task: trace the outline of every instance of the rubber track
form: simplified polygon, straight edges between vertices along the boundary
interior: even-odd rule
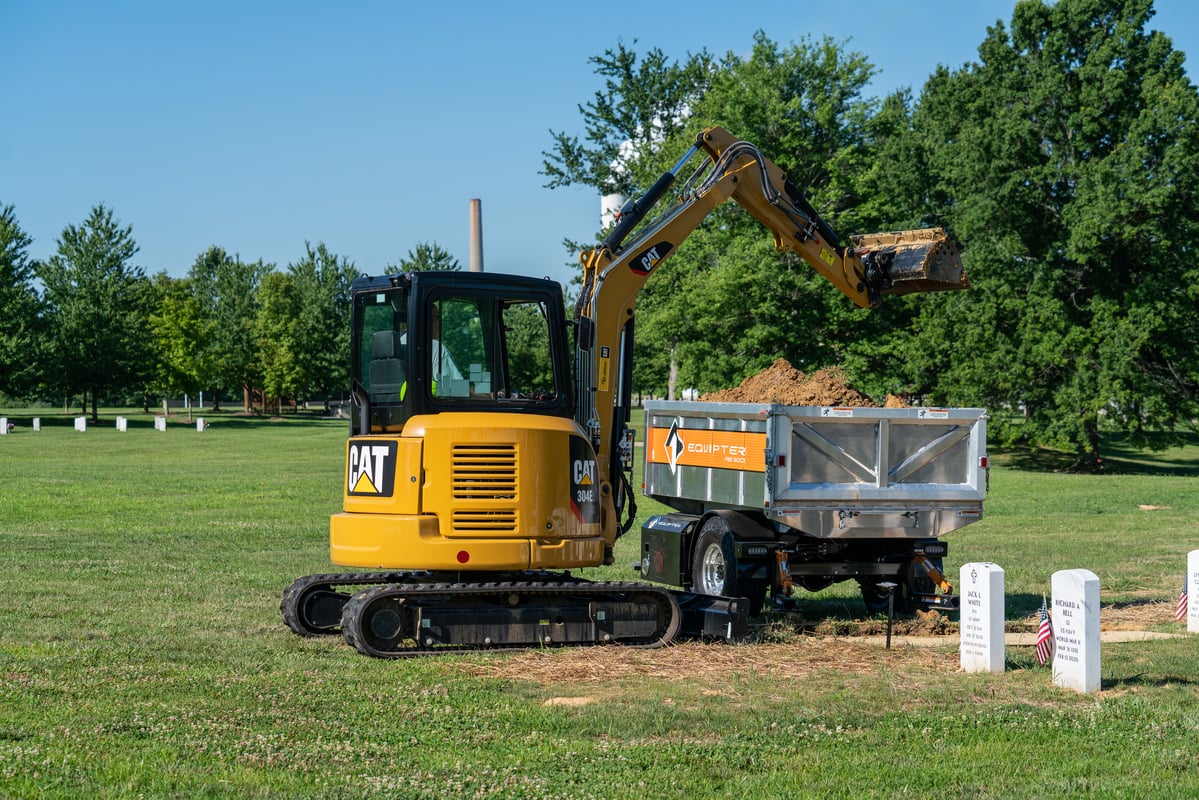
[[[404,572],[377,572],[370,573],[314,574],[298,578],[284,590],[280,606],[280,610],[285,623],[290,630],[298,635],[305,636],[335,635],[341,631],[339,627],[319,628],[302,618],[301,605],[303,598],[311,591],[321,589],[332,591],[334,586],[356,586],[388,584],[409,580],[419,577],[416,573]],[[350,599],[350,594],[344,594],[346,601]]]
[[[580,579],[561,580],[559,575],[559,580],[554,582],[438,583],[414,583],[379,586],[356,593],[344,607],[341,628],[346,641],[361,653],[377,658],[401,658],[435,654],[439,655],[473,651],[525,650],[537,647],[538,643],[519,643],[508,645],[441,645],[428,648],[417,643],[398,650],[379,650],[366,641],[361,631],[362,614],[371,604],[383,597],[409,597],[470,598],[517,593],[522,595],[563,596],[607,598],[613,595],[652,595],[662,599],[664,607],[669,609],[670,615],[659,635],[652,639],[613,643],[623,646],[645,649],[661,647],[673,640],[681,625],[682,613],[673,595],[666,589],[648,584],[628,582],[593,582]],[[553,647],[596,646],[597,642],[554,642]]]

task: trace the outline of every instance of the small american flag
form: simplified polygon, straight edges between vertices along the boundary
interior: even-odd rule
[[[1175,616],[1177,621],[1183,621],[1187,618],[1188,612],[1188,599],[1187,578],[1184,577],[1180,594],[1177,603]]]
[[[1036,642],[1036,654],[1039,665],[1043,665],[1051,659],[1054,651],[1054,636],[1046,601],[1044,597],[1040,613],[1040,622]]]

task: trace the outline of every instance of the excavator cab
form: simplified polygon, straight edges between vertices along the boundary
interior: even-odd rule
[[[351,361],[354,435],[400,433],[411,418],[428,414],[499,411],[569,417],[573,412],[565,316],[561,290],[555,282],[514,276],[430,272],[375,278],[360,278],[352,285]]]

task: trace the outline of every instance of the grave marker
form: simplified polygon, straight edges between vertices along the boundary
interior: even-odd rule
[[[1186,619],[1187,623],[1187,632],[1192,633],[1199,633],[1199,602],[1191,601],[1189,595],[1199,589],[1199,550],[1193,550],[1188,553],[1186,578],[1188,597],[1188,603]]]
[[[40,422],[40,418],[33,418],[32,423],[34,432],[40,432],[41,425]]]
[[[167,421],[165,416],[156,416],[154,426],[156,431],[166,431],[166,423]]]
[[[0,435],[5,435],[9,433],[8,423],[8,419],[5,417],[0,417]]]
[[[1005,668],[1005,651],[1004,628],[1005,606],[1004,571],[996,564],[984,562],[966,563],[961,567],[959,584],[961,595],[960,618],[960,665],[964,672],[1003,672]]]
[[[1100,621],[1099,578],[1093,573],[1084,569],[1055,571],[1052,576],[1052,621],[1055,643],[1053,666],[1053,678],[1056,685],[1087,694],[1095,693],[1101,688],[1100,665]]]
[[[119,416],[116,419],[116,427],[119,432],[127,432],[127,419],[123,417]]]
[[[86,417],[76,417],[74,420],[74,430],[81,432],[85,432],[87,427],[87,421]]]

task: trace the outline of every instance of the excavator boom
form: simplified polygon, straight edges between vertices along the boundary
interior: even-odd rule
[[[965,289],[969,287],[959,252],[944,230],[935,228],[866,235],[843,240],[814,209],[783,171],[753,145],[738,139],[722,128],[712,127],[698,134],[694,146],[641,197],[627,203],[613,229],[596,249],[582,255],[583,287],[576,305],[579,376],[576,419],[587,426],[596,450],[599,472],[620,507],[635,508],[631,487],[631,461],[627,457],[628,384],[635,299],[649,276],[722,203],[733,199],[771,232],[776,248],[795,252],[859,307],[877,307],[884,295]],[[677,185],[688,164],[701,152],[707,157]],[[673,200],[655,218],[649,216],[669,196]],[[612,529],[605,534],[612,541],[620,533]]]

